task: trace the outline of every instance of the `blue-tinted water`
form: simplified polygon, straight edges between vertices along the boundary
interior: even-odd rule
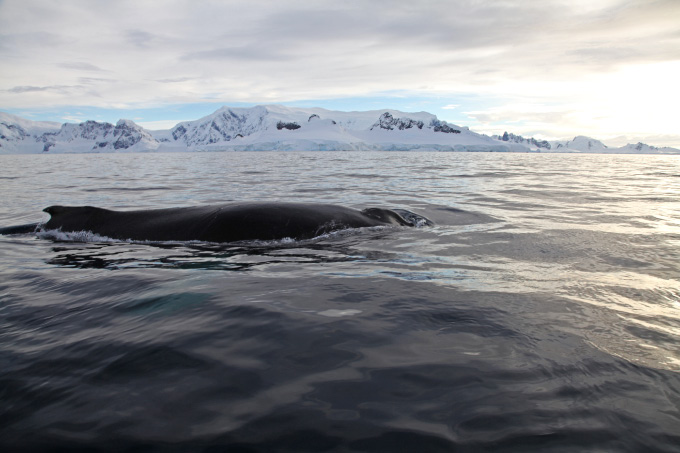
[[[48,205],[92,205],[117,209],[157,208],[248,200],[323,202],[358,208],[374,206],[408,209],[434,220],[436,227],[350,231],[304,242],[265,244],[155,244],[59,241],[45,235],[0,236],[0,447],[7,451],[43,450],[142,451],[346,451],[377,452],[448,451],[680,451],[680,157],[656,156],[418,153],[216,153],[206,154],[48,155],[0,156],[0,227],[47,219],[40,211]]]

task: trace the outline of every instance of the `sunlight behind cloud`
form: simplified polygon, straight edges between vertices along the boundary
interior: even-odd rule
[[[496,88],[501,88],[497,95],[503,92],[514,93],[530,93],[529,97],[521,94],[490,108],[465,112],[471,119],[476,120],[478,129],[491,134],[502,134],[504,130],[551,139],[570,138],[576,132],[602,138],[613,138],[618,135],[641,137],[658,137],[661,145],[674,145],[678,138],[660,137],[665,134],[677,136],[677,107],[680,103],[680,91],[676,88],[680,75],[680,61],[625,66],[613,73],[595,74],[568,82],[558,83],[534,83],[531,92],[525,82],[511,82]],[[533,102],[523,102],[516,99],[533,99]]]
[[[589,88],[593,110],[601,113],[589,115],[590,120],[597,122],[601,129],[623,128],[632,131],[647,131],[657,133],[674,130],[677,126],[677,110],[680,103],[680,91],[677,87],[680,76],[680,61],[631,66],[624,68],[615,74],[599,78]]]

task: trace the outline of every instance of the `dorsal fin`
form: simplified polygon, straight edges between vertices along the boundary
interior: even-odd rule
[[[93,213],[99,211],[107,211],[106,209],[90,206],[70,206],[53,205],[42,210],[49,214],[53,218],[56,216],[77,212],[82,213]]]

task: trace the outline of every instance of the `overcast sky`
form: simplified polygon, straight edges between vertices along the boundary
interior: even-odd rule
[[[430,1],[348,0],[146,1],[0,0],[0,110],[39,120],[67,121],[132,119],[148,128],[164,128],[211,113],[222,105],[241,106],[274,103],[345,110],[389,108],[436,113],[440,118],[485,133],[511,132],[545,138],[571,138],[577,134],[592,136],[612,145],[641,140],[650,144],[680,147],[680,0],[470,0]]]

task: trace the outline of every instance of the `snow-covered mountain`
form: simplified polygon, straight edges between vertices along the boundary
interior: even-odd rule
[[[658,147],[652,146],[642,143],[630,144],[620,147],[609,147],[600,141],[589,137],[581,136],[576,136],[573,140],[567,141],[557,141],[551,142],[552,152],[579,153],[621,154],[680,154],[680,150],[669,147]]]
[[[148,132],[130,120],[119,120],[115,126],[105,122],[87,121],[79,124],[69,123],[62,124],[47,122],[35,122],[4,113],[0,113],[0,151],[6,153],[31,153],[44,152],[57,153],[116,152],[124,151],[131,152],[156,150],[160,143]]]
[[[319,108],[295,108],[275,105],[247,108],[222,107],[213,113],[197,120],[179,123],[169,130],[149,131],[129,120],[121,120],[116,124],[87,121],[79,124],[65,123],[35,122],[0,112],[0,153],[63,153],[106,152],[270,150],[438,150],[442,151],[551,152],[615,152],[680,153],[672,148],[656,148],[640,144],[618,149],[608,148],[599,141],[585,137],[576,137],[573,141],[550,143],[508,134],[498,137],[491,137],[473,132],[467,128],[448,123],[427,112],[407,113],[389,109],[358,112],[331,111]]]
[[[668,147],[657,147],[638,142],[637,144],[628,144],[616,150],[620,153],[631,154],[678,154],[680,151],[674,148]]]
[[[491,136],[495,139],[506,142],[511,142],[521,144],[529,148],[534,151],[542,152],[563,153],[588,153],[611,154],[680,154],[680,150],[674,148],[666,147],[659,148],[642,143],[633,144],[629,144],[622,147],[609,147],[600,141],[596,139],[584,136],[577,136],[570,140],[554,141],[538,140],[532,137],[528,138],[506,132],[502,136],[498,135]]]
[[[109,151],[148,151],[157,149],[159,145],[158,141],[153,138],[150,133],[130,120],[119,120],[115,126],[109,123],[100,123],[93,121],[88,121],[78,124],[63,124],[58,132],[46,133],[40,137],[44,144],[43,151],[72,152],[85,152],[94,151],[98,152]]]
[[[608,152],[609,148],[605,144],[598,140],[584,136],[576,136],[573,140],[567,141],[555,141],[551,143],[553,151],[558,152],[582,152],[599,153]]]
[[[154,136],[163,145],[158,149],[185,148],[196,150],[402,150],[425,149],[456,151],[527,151],[522,147],[504,145],[484,135],[474,133],[463,127],[449,124],[426,112],[408,113],[392,110],[382,110],[359,112],[332,111],[319,108],[292,108],[275,105],[247,108],[234,108],[224,107],[209,115],[198,120],[180,123],[168,131],[153,132]]]
[[[39,152],[40,145],[36,144],[42,135],[55,132],[60,129],[61,124],[54,122],[36,122],[2,112],[0,112],[0,152],[5,153],[28,152]]]

